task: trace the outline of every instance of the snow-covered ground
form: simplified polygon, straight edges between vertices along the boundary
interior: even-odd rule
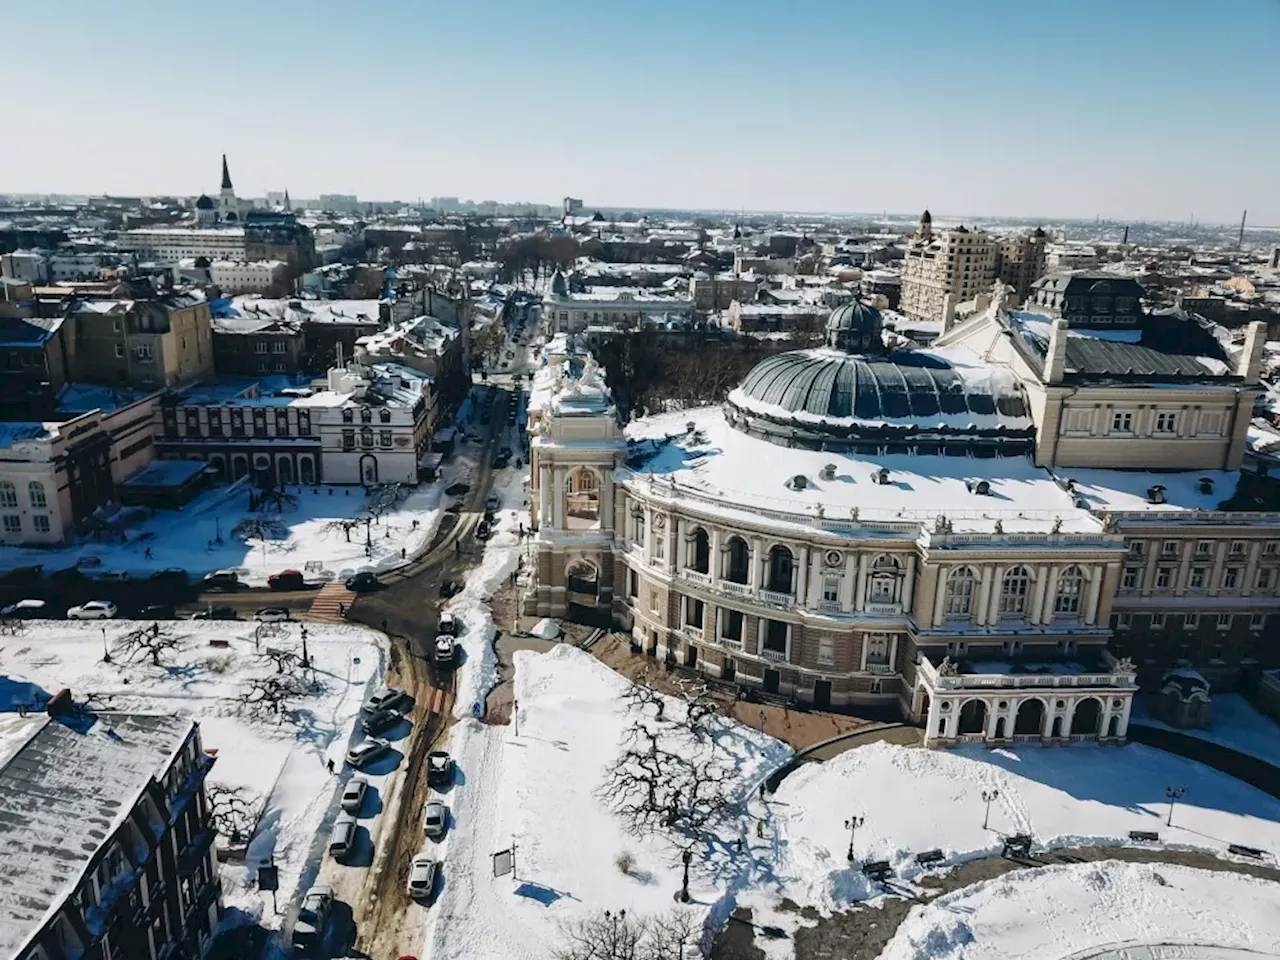
[[[914,908],[881,955],[881,960],[996,960],[1105,957],[1109,960],[1157,956],[1219,960],[1280,955],[1280,885],[1248,876],[1168,865],[1104,861],[1015,871],[943,896],[928,904]],[[1155,954],[1141,952],[1138,946],[1168,944],[1174,948]]]
[[[1004,835],[1029,832],[1038,845],[1127,844],[1130,830],[1157,831],[1166,846],[1203,849],[1223,855],[1231,842],[1280,852],[1280,801],[1209,767],[1141,745],[1115,747],[1078,744],[1069,747],[992,750],[974,746],[946,752],[877,743],[851,750],[826,763],[803,766],[784,780],[774,800],[780,862],[776,865],[782,891],[797,902],[832,911],[876,892],[845,860],[850,835],[843,822],[854,813],[867,818],[855,835],[856,861],[889,860],[898,877],[909,879],[919,872],[913,856],[938,847],[951,863],[1000,851]],[[1176,805],[1172,827],[1166,826],[1165,786],[1186,787],[1186,794]],[[983,829],[985,806],[980,793],[994,788],[1000,795],[991,805],[989,829]]]
[[[257,864],[273,857],[280,872],[279,902],[287,904],[307,863],[308,851],[331,802],[336,781],[326,769],[329,758],[340,768],[366,689],[382,675],[386,638],[358,626],[308,624],[308,650],[320,688],[318,693],[289,700],[290,712],[282,718],[249,716],[237,700],[252,679],[278,676],[275,663],[257,653],[258,648],[302,652],[298,624],[271,625],[256,643],[256,623],[180,621],[169,624],[179,639],[176,649],[162,654],[160,667],[144,655],[130,659],[119,647],[120,637],[148,624],[117,620],[104,622],[31,621],[22,634],[1,638],[0,659],[5,674],[32,682],[50,693],[69,687],[78,703],[87,699],[91,708],[187,714],[199,722],[204,747],[218,755],[207,781],[210,787],[239,788],[251,809],[263,811],[245,863],[223,864],[224,904],[244,911],[238,919],[260,918],[264,926],[275,927],[281,920],[252,883]],[[113,662],[102,662],[104,631]]]
[[[1216,743],[1280,767],[1280,725],[1256,709],[1240,694],[1215,693],[1212,697],[1212,726],[1208,729],[1174,728],[1156,719],[1149,714],[1140,698],[1136,697],[1131,722],[1172,731]]]
[[[626,909],[636,915],[661,914],[671,909],[682,879],[678,851],[664,840],[632,838],[595,793],[606,767],[617,755],[627,716],[619,696],[627,682],[589,655],[566,645],[541,655],[522,650],[515,655],[518,727],[488,727],[469,719],[459,723],[451,746],[463,776],[447,796],[453,811],[453,825],[446,843],[443,887],[434,908],[426,953],[433,960],[544,960],[559,945],[560,924],[606,909]],[[721,742],[736,759],[744,795],[790,755],[786,746],[730,721],[723,721]],[[703,913],[742,878],[700,851],[692,864],[691,887],[695,908]],[[493,877],[490,855],[515,844],[517,877]],[[725,838],[721,851],[752,833],[748,816]],[[625,851],[636,861],[627,875],[614,862]]]
[[[363,524],[351,530],[349,541],[345,530],[329,529],[332,520],[368,517],[365,492],[362,487],[334,485],[288,487],[298,503],[279,512],[248,511],[249,488],[243,484],[214,488],[179,511],[159,511],[153,518],[127,528],[127,543],[88,540],[56,549],[6,548],[4,567],[42,563],[48,572],[96,557],[98,562],[84,571],[91,576],[101,571],[125,571],[137,575],[172,567],[183,567],[194,577],[219,569],[235,569],[245,583],[261,586],[269,574],[295,568],[316,581],[340,579],[362,569],[383,570],[395,567],[426,548],[439,525],[443,490],[455,482],[469,482],[476,472],[475,449],[465,445],[445,467],[442,480],[418,485],[396,509],[368,527],[371,556],[366,552],[366,529]],[[279,538],[243,540],[233,535],[236,525],[248,518],[282,523]]]

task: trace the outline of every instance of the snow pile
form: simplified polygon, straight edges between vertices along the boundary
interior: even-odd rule
[[[448,795],[455,825],[449,835],[445,884],[438,899],[426,953],[435,960],[545,960],[559,944],[559,924],[604,910],[626,909],[635,915],[656,915],[670,910],[682,879],[678,849],[661,839],[635,840],[596,794],[608,765],[619,755],[619,740],[629,720],[620,695],[628,682],[583,652],[563,644],[545,654],[517,651],[515,688],[519,736],[513,727],[486,727],[468,719],[459,724],[451,748],[461,769],[461,782]],[[790,756],[787,746],[729,720],[719,721],[717,738],[733,757],[745,793]],[[740,866],[698,850],[691,868],[691,892],[696,903],[713,903],[742,881]],[[515,843],[516,877],[493,878],[490,855]],[[722,853],[751,834],[750,818],[745,816],[716,847]],[[632,854],[633,864],[625,874],[614,862],[624,852]]]
[[[850,834],[843,824],[852,813],[866,817],[855,838],[856,861],[889,860],[898,877],[910,878],[919,872],[914,856],[939,847],[949,863],[1000,851],[1004,835],[1029,832],[1039,845],[1127,844],[1130,830],[1157,831],[1166,846],[1205,849],[1223,854],[1229,842],[1280,851],[1280,801],[1209,767],[1140,745],[1116,747],[1076,744],[1068,748],[995,750],[974,746],[943,752],[876,743],[851,750],[826,763],[804,765],[784,780],[776,794],[779,841],[786,855],[778,870],[791,898],[830,911],[875,893],[859,872],[849,867],[845,858]],[[1186,786],[1186,793],[1176,806],[1172,828],[1164,825],[1169,806],[1163,794],[1167,785]],[[989,830],[983,827],[985,808],[981,792],[994,789],[1000,794],[990,807]]]
[[[556,638],[560,635],[560,628],[554,621],[548,618],[543,618],[534,626],[530,632],[533,636],[547,640],[552,640]]]
[[[236,789],[253,815],[261,811],[246,862],[221,865],[225,905],[244,911],[239,920],[259,919],[265,926],[278,926],[280,921],[253,884],[257,864],[272,856],[280,870],[280,902],[290,899],[308,863],[309,853],[332,798],[335,782],[324,765],[331,758],[340,769],[366,689],[381,675],[385,637],[355,625],[308,624],[308,648],[321,688],[317,694],[290,699],[288,716],[251,716],[238,701],[251,681],[281,676],[274,661],[257,653],[271,649],[300,653],[300,636],[296,623],[266,626],[238,621],[176,621],[167,625],[179,640],[175,649],[161,653],[159,667],[144,655],[130,659],[118,643],[125,634],[151,624],[117,620],[104,623],[31,621],[22,635],[6,638],[0,654],[6,669],[52,691],[68,686],[77,702],[88,702],[90,708],[188,715],[200,724],[203,746],[218,757],[208,777],[208,787]],[[113,660],[102,663],[104,629]],[[311,679],[297,667],[286,667],[283,673]]]
[[[1234,956],[1280,954],[1280,885],[1246,875],[1205,871],[1164,864],[1139,864],[1105,861],[1016,871],[943,896],[929,904],[914,908],[883,952],[880,960],[996,960],[1099,957],[1148,956],[1147,951],[1116,952],[1144,945],[1180,945],[1158,955],[1225,959]],[[1198,951],[1189,944],[1210,948]]]
[[[507,508],[497,511],[492,536],[487,542],[481,563],[469,573],[464,588],[445,608],[456,616],[460,625],[461,661],[457,669],[457,691],[454,710],[457,717],[471,716],[476,704],[483,705],[488,692],[497,682],[497,663],[493,643],[497,627],[492,623],[491,596],[516,570],[523,546],[519,534],[522,525],[527,531],[529,520],[527,504],[528,471],[506,469],[495,472],[493,489]]]

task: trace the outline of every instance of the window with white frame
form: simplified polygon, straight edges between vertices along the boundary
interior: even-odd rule
[[[3,518],[3,523],[5,534],[16,534],[20,533],[22,528],[21,521],[21,516],[17,514],[6,514]]]
[[[702,600],[691,597],[685,597],[685,621],[686,625],[694,628],[699,631],[703,630],[704,622],[705,607]]]
[[[1154,432],[1159,433],[1171,434],[1176,432],[1176,421],[1177,417],[1176,413],[1170,412],[1158,412],[1155,419]]]
[[[1229,554],[1234,557],[1244,556],[1247,548],[1246,542],[1242,540],[1233,540],[1230,545]]]
[[[1255,587],[1259,589],[1269,589],[1275,584],[1275,568],[1271,567],[1259,567],[1256,573],[1255,582]]]
[[[1167,589],[1170,585],[1174,568],[1166,566],[1162,566],[1157,569],[1155,577],[1155,588],[1160,589]]]
[[[1150,627],[1154,630],[1164,630],[1166,623],[1166,614],[1162,612],[1152,613],[1150,619]]]
[[[1196,544],[1195,550],[1196,556],[1205,557],[1212,555],[1213,549],[1213,541],[1207,540],[1199,540]]]
[[[962,567],[951,572],[947,579],[945,598],[945,614],[949,617],[966,617],[971,614],[976,578],[974,571],[969,567]]]
[[[645,540],[645,517],[643,512],[637,511],[634,517],[634,532],[635,530],[634,543],[638,546],[643,547]]]
[[[840,598],[840,589],[841,581],[840,577],[828,575],[823,577],[822,594],[823,601],[831,603],[839,602]]]
[[[1128,630],[1131,628],[1132,620],[1132,614],[1125,612],[1117,614],[1116,623],[1116,628],[1120,630]]]
[[[663,530],[653,530],[652,555],[653,559],[660,560],[665,559],[665,535]]]
[[[1195,590],[1201,590],[1205,588],[1207,582],[1208,568],[1203,566],[1196,566],[1190,568],[1189,572],[1188,587]]]
[[[826,665],[834,664],[835,660],[834,649],[834,638],[829,635],[820,635],[818,642],[818,650],[817,659],[818,663]]]
[[[1145,542],[1141,540],[1130,539],[1126,541],[1126,547],[1129,553],[1139,557],[1145,555]]]
[[[1179,542],[1175,540],[1164,540],[1161,546],[1161,557],[1165,559],[1176,559],[1179,555]]]
[[[1217,617],[1217,629],[1221,631],[1225,631],[1230,629],[1232,625],[1233,615],[1230,613],[1220,613]]]
[[[1083,571],[1077,566],[1072,565],[1062,572],[1059,577],[1055,594],[1054,607],[1054,613],[1060,615],[1078,615],[1080,611],[1080,604],[1084,581]]]
[[[38,533],[49,533],[51,530],[51,525],[50,516],[43,514],[37,514],[32,517],[34,530]]]
[[[8,481],[0,481],[0,508],[17,508],[18,502],[16,488],[12,482]]]
[[[1000,614],[1004,616],[1020,616],[1025,615],[1030,583],[1030,574],[1026,567],[1016,566],[1008,571],[1004,576],[1001,587]]]
[[[1140,573],[1141,568],[1135,567],[1127,567],[1123,570],[1121,585],[1121,589],[1136,589],[1139,583]]]
[[[1269,556],[1280,554],[1280,541],[1267,541],[1264,545],[1263,554]]]
[[[255,354],[268,354],[268,345],[266,341],[257,341],[255,344]]]
[[[1117,411],[1113,413],[1112,428],[1112,432],[1127,433],[1132,432],[1133,424],[1133,413],[1126,411]]]
[[[867,654],[866,661],[868,665],[888,665],[889,639],[888,634],[882,633],[865,634],[867,646]]]
[[[28,497],[30,505],[32,509],[47,509],[47,498],[44,486],[42,482],[35,480],[31,480],[28,485]]]
[[[1222,577],[1222,588],[1229,590],[1237,589],[1240,583],[1240,579],[1241,567],[1224,567]]]
[[[1183,626],[1184,630],[1193,631],[1198,629],[1200,617],[1198,613],[1189,613],[1184,615]]]
[[[1260,613],[1254,613],[1250,615],[1250,623],[1249,625],[1251,630],[1261,630],[1265,626],[1266,614]]]

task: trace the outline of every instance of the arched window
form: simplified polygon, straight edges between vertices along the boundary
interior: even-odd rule
[[[360,418],[362,423],[369,423],[372,419],[372,412],[370,408],[366,406],[361,408],[360,413]]]
[[[385,408],[380,411],[380,419],[382,423],[389,423],[391,420],[391,411]]]
[[[29,484],[28,488],[30,505],[33,509],[43,509],[47,508],[47,500],[45,490],[43,484],[39,481],[32,480]]]
[[[971,615],[973,598],[976,579],[973,568],[961,567],[951,573],[947,580],[945,600],[945,612],[946,616],[963,617]]]
[[[792,593],[792,586],[794,563],[792,552],[786,547],[782,545],[776,545],[769,550],[769,568],[768,589],[773,592],[784,593]]]
[[[699,527],[694,529],[690,537],[689,555],[687,559],[687,566],[700,573],[709,573],[709,564],[710,546],[709,537],[705,529]]]
[[[0,481],[0,507],[9,508],[16,508],[18,504],[16,490],[14,484],[8,481]]]
[[[354,411],[349,407],[342,410],[342,419],[344,423],[353,423]]]
[[[869,590],[868,601],[874,603],[896,603],[900,595],[900,566],[898,561],[890,555],[883,554],[876,557],[872,565],[872,574],[869,581]]]
[[[374,436],[371,428],[366,427],[361,429],[361,444],[365,447],[372,447],[374,442]]]
[[[1019,616],[1025,614],[1030,582],[1030,573],[1025,567],[1017,566],[1009,570],[1004,577],[1001,590],[1000,613],[1007,616]]]
[[[567,516],[566,525],[568,529],[590,529],[598,526],[600,501],[598,487],[598,478],[594,472],[586,468],[580,468],[566,477],[565,494],[566,512]]]
[[[740,537],[735,536],[730,538],[726,546],[727,550],[725,576],[728,581],[743,584],[750,583],[750,549],[745,540]]]
[[[1080,603],[1084,579],[1082,570],[1077,566],[1072,565],[1062,572],[1059,577],[1055,594],[1054,609],[1054,614],[1075,615],[1080,612]]]

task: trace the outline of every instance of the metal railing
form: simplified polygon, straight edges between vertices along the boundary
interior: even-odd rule
[[[785,652],[773,650],[766,648],[762,648],[759,655],[764,659],[777,662],[786,662],[787,658]]]
[[[757,594],[758,598],[763,602],[771,605],[780,607],[785,609],[789,609],[795,605],[795,598],[792,594],[769,590],[760,589]]]

